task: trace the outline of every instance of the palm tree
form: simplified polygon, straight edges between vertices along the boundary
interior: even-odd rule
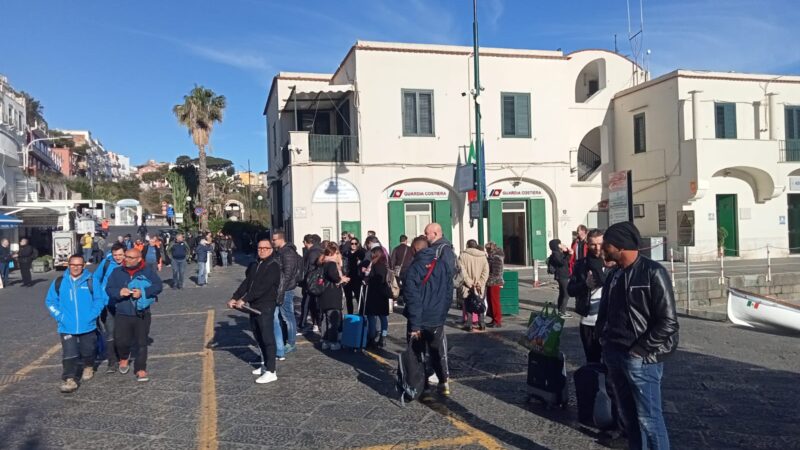
[[[26,104],[26,120],[27,124],[30,128],[34,128],[43,121],[43,112],[44,108],[38,100],[37,100],[31,95],[22,90],[21,95],[25,98]]]
[[[206,162],[206,147],[215,122],[221,122],[226,103],[225,97],[221,95],[216,95],[213,91],[202,86],[195,85],[188,95],[184,96],[184,103],[173,106],[173,112],[176,116],[180,124],[186,127],[199,151],[199,205],[207,211],[208,191],[208,178]],[[207,230],[208,217],[205,213],[200,219],[200,226],[202,230]]]

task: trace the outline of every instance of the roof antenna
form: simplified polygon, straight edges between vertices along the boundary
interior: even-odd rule
[[[626,0],[627,6],[628,32],[628,39],[631,47],[632,61],[633,59],[632,76],[633,84],[637,85],[643,82],[647,81],[648,75],[646,69],[646,58],[649,52],[647,54],[643,51],[644,47],[643,37],[644,33],[643,6],[643,0],[639,0],[639,20],[638,24],[633,24],[631,18],[631,0]],[[638,29],[634,29],[633,26],[638,26]]]

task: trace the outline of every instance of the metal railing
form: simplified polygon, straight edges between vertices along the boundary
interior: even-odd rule
[[[357,136],[309,134],[309,159],[313,162],[358,162],[358,141]]]
[[[601,157],[594,151],[581,143],[577,154],[578,176],[579,181],[586,181],[595,171],[601,164]]]
[[[779,140],[779,152],[780,158],[779,162],[800,162],[800,139],[790,139],[786,140]]]

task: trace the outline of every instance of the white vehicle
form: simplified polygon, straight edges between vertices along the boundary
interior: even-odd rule
[[[76,253],[77,249],[77,236],[75,231],[52,231],[52,240],[53,268],[63,267],[65,270],[68,266],[68,261],[70,256]]]
[[[76,230],[78,234],[82,235],[90,232],[94,234],[96,230],[96,222],[91,218],[78,218],[76,221]]]

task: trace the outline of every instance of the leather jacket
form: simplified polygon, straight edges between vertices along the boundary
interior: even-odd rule
[[[604,285],[596,329],[600,334],[601,344],[605,346],[626,347],[628,351],[643,357],[646,363],[656,363],[677,349],[679,337],[679,325],[677,319],[675,300],[669,275],[664,267],[646,257],[639,255],[635,262],[627,269],[618,269],[613,276],[608,276]],[[627,312],[627,317],[612,317],[608,315],[610,301],[617,300],[608,298],[616,291],[613,285],[617,282],[625,283],[626,291],[626,304],[623,310]],[[634,337],[628,343],[622,337],[630,333],[629,324],[632,329]]]

